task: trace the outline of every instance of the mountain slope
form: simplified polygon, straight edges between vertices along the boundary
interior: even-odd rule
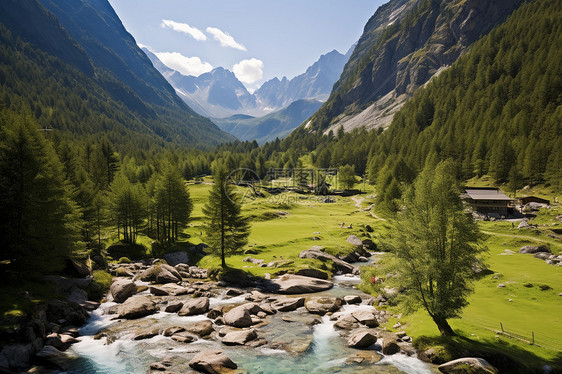
[[[281,139],[289,135],[289,133],[320,108],[322,102],[318,100],[306,99],[295,101],[285,108],[262,117],[257,118],[245,115],[237,115],[226,118],[214,120],[221,129],[235,136],[242,141],[249,140],[255,140],[261,145],[266,142],[275,140],[277,138]]]
[[[332,89],[333,84],[337,81],[351,53],[351,48],[346,55],[342,55],[338,51],[334,50],[322,56],[311,66],[307,68],[306,72],[289,80],[285,77],[281,80],[275,78],[265,83],[253,93],[261,105],[270,108],[283,108],[297,100],[304,99],[316,99],[324,101],[327,99]]]
[[[49,5],[56,6],[61,19],[66,22],[76,22],[66,26],[52,13],[35,0],[7,0],[0,2],[1,44],[1,68],[3,108],[19,112],[24,110],[21,104],[27,102],[40,125],[55,128],[59,134],[78,136],[107,134],[117,144],[139,142],[145,145],[170,143],[210,145],[225,141],[233,141],[233,137],[219,130],[211,121],[198,115],[188,108],[175,93],[173,89],[152,65],[123,27],[107,1],[99,0],[60,1],[55,4],[44,0]],[[32,16],[33,27],[18,27],[18,21]],[[114,41],[101,53],[103,41],[114,37]],[[111,54],[116,58],[105,60],[104,54]]]
[[[478,38],[506,19],[509,14],[521,4],[522,0],[493,2],[478,0],[393,0],[379,8],[373,17],[369,20],[361,37],[329,99],[313,117],[309,129],[322,131],[335,130],[342,125],[347,130],[361,126],[369,128],[386,127],[390,122],[394,114],[413,93],[437,74],[457,60]]]

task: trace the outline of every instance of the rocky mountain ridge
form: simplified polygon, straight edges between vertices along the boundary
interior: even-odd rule
[[[364,32],[344,69],[328,100],[307,125],[309,130],[327,132],[343,126],[344,130],[349,131],[354,128],[364,126],[369,129],[388,126],[394,114],[413,94],[416,90],[453,63],[481,36],[486,34],[495,26],[503,22],[522,2],[521,0],[492,2],[477,0],[456,0],[452,1],[426,0],[393,0],[379,8],[366,25]]]

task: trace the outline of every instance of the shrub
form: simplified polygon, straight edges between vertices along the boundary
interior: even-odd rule
[[[129,263],[132,261],[129,258],[125,257],[121,257],[120,259],[119,257],[118,263],[121,264],[125,263]]]
[[[93,281],[88,288],[88,294],[90,299],[95,300],[101,300],[107,292],[108,292],[112,282],[112,276],[108,273],[102,270],[97,270],[93,272]]]

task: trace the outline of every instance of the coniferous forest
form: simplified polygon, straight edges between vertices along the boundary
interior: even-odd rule
[[[70,64],[62,55],[54,56],[25,35],[12,30],[5,19],[0,26],[0,281],[10,283],[30,274],[38,280],[45,275],[62,274],[70,259],[84,260],[107,255],[108,241],[132,255],[157,257],[182,247],[190,238],[184,234],[194,216],[211,222],[204,238],[221,256],[222,271],[227,268],[224,251],[236,252],[248,244],[254,216],[242,216],[243,209],[232,201],[235,191],[213,186],[210,199],[202,209],[196,209],[190,186],[219,178],[222,182],[231,170],[248,169],[264,181],[271,170],[316,169],[340,168],[344,190],[351,190],[360,182],[372,186],[375,211],[390,220],[400,220],[405,211],[416,208],[414,201],[432,203],[432,199],[414,193],[415,186],[430,186],[436,180],[440,181],[439,190],[456,210],[461,205],[456,188],[452,195],[445,187],[487,178],[511,196],[524,188],[546,188],[558,199],[562,191],[562,4],[556,0],[534,0],[523,3],[507,20],[479,39],[457,61],[417,91],[395,115],[388,129],[321,132],[302,125],[286,137],[259,146],[256,141],[242,142],[219,130],[210,120],[196,114],[182,102],[156,103],[143,99],[109,71],[95,64]],[[463,283],[457,309],[436,315],[445,324],[447,335],[455,334],[444,318],[458,317],[472,288]],[[472,232],[470,250],[482,241],[476,224],[458,211],[453,216]],[[372,293],[380,277],[373,272],[373,279],[361,274]],[[411,253],[389,234],[388,239],[407,258]],[[231,223],[220,223],[222,208],[229,210]],[[297,184],[303,189],[313,184],[305,175]],[[416,236],[416,222],[403,232]],[[471,265],[479,264],[475,256],[469,257]],[[424,248],[417,248],[416,256],[422,257]],[[473,267],[464,266],[463,273],[469,274]],[[359,209],[363,200],[354,200]],[[284,256],[270,260],[282,262]]]

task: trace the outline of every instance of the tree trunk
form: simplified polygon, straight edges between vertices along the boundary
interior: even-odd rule
[[[435,316],[435,315],[432,317],[440,332],[442,336],[455,336],[456,334],[451,327],[447,321],[446,318],[439,316]]]

